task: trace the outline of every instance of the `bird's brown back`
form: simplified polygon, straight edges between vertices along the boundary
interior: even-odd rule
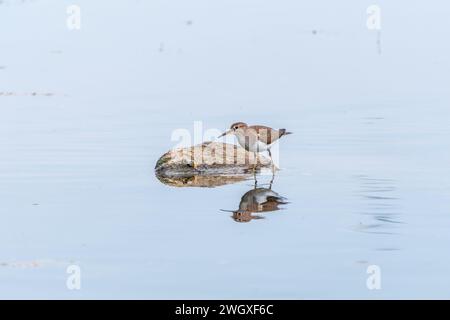
[[[271,144],[280,138],[282,135],[279,130],[276,130],[266,126],[258,125],[253,125],[255,126],[250,126],[247,128],[253,130],[257,133],[259,140],[267,144]]]

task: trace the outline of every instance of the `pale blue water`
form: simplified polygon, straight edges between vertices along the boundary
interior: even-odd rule
[[[45,0],[23,1],[5,0],[0,5],[0,218],[0,298],[370,298],[449,298],[450,189],[449,88],[450,81],[449,6],[445,1],[414,3],[408,1],[382,2],[381,55],[377,46],[377,33],[366,29],[366,9],[372,2],[295,1],[267,2],[255,1],[77,1],[82,10],[82,30],[66,30],[66,2]],[[211,189],[169,187],[159,182],[152,171],[157,159],[174,145],[170,135],[177,128],[193,129],[193,121],[203,121],[204,128],[224,129],[237,120],[288,128],[295,133],[280,142],[281,171],[276,176],[272,189],[289,200],[283,210],[261,214],[266,218],[239,224],[219,209],[237,210],[242,195],[253,188],[252,180]],[[66,289],[66,268],[73,263],[82,267],[81,291]],[[378,265],[381,270],[381,290],[367,290],[367,266]],[[259,183],[267,183],[270,177],[262,176]]]

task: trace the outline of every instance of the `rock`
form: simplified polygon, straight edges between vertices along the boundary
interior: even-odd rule
[[[242,181],[252,177],[254,164],[257,160],[257,171],[266,168],[270,170],[271,167],[270,158],[260,155],[255,158],[253,153],[235,145],[217,142],[205,142],[205,143],[190,147],[177,149],[169,151],[159,158],[155,167],[156,175],[161,182],[173,186],[182,186],[213,187]]]

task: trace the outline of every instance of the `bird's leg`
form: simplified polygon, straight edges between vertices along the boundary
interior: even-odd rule
[[[272,156],[271,151],[272,150],[268,149],[269,156],[270,156],[272,172],[272,177],[269,185],[269,189],[273,188],[272,187],[273,182],[275,177],[275,165],[274,165]]]
[[[267,149],[269,154],[271,163],[272,173],[274,173],[274,169],[275,169],[272,156],[271,151],[270,149]]]
[[[275,175],[275,173],[273,172],[271,180],[269,184],[269,189],[271,190],[272,189],[272,185],[274,181]]]
[[[253,173],[255,184],[254,186],[256,190],[257,186],[256,171],[256,158],[254,158],[253,169]]]

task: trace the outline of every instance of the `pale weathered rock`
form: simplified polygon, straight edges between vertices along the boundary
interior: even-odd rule
[[[163,183],[175,186],[186,186],[213,187],[245,180],[252,176],[254,163],[257,162],[257,170],[264,168],[271,168],[270,158],[260,155],[255,158],[253,153],[235,145],[217,142],[205,142],[205,143],[190,147],[172,150],[164,154],[157,162],[155,169],[157,177]]]

